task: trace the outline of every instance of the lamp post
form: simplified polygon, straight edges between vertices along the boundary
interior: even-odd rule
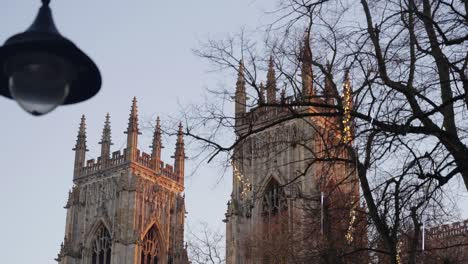
[[[92,97],[101,89],[101,75],[95,63],[83,52],[69,40],[59,33],[54,23],[49,5],[50,0],[42,0],[42,5],[35,20],[26,31],[10,37],[0,48],[0,95],[14,100],[26,111],[36,116],[46,114],[60,105],[72,104],[84,101]]]

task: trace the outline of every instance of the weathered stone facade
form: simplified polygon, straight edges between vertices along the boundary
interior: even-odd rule
[[[354,226],[351,232],[362,232],[350,235],[356,237],[348,243],[345,238],[352,217],[349,211],[359,207],[359,192],[357,176],[354,172],[353,165],[340,161],[349,159],[344,149],[347,145],[338,143],[343,139],[342,129],[336,116],[323,114],[331,111],[330,108],[313,106],[320,104],[333,104],[333,95],[327,93],[327,81],[325,80],[325,91],[319,96],[315,90],[311,64],[307,63],[307,50],[303,50],[302,77],[303,84],[301,96],[287,97],[283,91],[279,99],[276,94],[276,81],[273,59],[270,59],[266,85],[266,101],[263,86],[260,84],[258,106],[247,109],[244,69],[242,61],[239,66],[235,97],[235,127],[237,136],[240,141],[234,150],[232,163],[234,171],[233,188],[226,215],[226,259],[228,264],[267,263],[321,263],[309,256],[322,254],[321,247],[327,243],[327,250],[342,250],[346,247],[365,245],[366,241],[365,230]],[[345,78],[346,85],[351,89],[349,79]],[[337,263],[330,259],[328,263]],[[345,263],[362,263],[349,261]]]
[[[461,222],[456,222],[435,227],[429,228],[426,233],[425,250],[421,253],[423,258],[424,263],[430,264],[441,263],[447,264],[464,263],[468,263],[468,219]]]
[[[85,119],[82,117],[75,149],[74,184],[65,207],[67,211],[65,237],[57,261],[61,264],[144,264],[169,263],[180,264],[188,263],[187,254],[183,244],[185,211],[184,194],[184,144],[182,134],[182,127],[180,127],[176,146],[174,167],[161,161],[161,132],[158,118],[155,131],[151,154],[147,154],[137,149],[137,145],[139,132],[136,99],[133,102],[127,132],[127,145],[122,154],[120,151],[110,152],[111,140],[109,115],[106,119],[101,142],[101,157],[85,162],[86,144]]]

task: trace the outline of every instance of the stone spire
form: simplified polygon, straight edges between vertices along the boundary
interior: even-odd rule
[[[280,100],[282,104],[286,103],[286,90],[284,87],[282,90],[281,88],[280,99]]]
[[[332,79],[329,78],[328,75],[332,76],[332,68],[329,62],[327,61],[326,67],[327,75],[325,75],[324,85],[323,96],[325,102],[329,104],[333,104],[334,100],[333,94]]]
[[[301,49],[301,58],[302,63],[301,67],[302,87],[302,96],[304,101],[310,101],[312,96],[317,95],[313,85],[314,79],[312,65],[312,53],[310,43],[310,33],[307,29],[304,36],[303,45]]]
[[[130,113],[128,127],[126,132],[127,136],[127,144],[125,156],[126,161],[131,161],[136,160],[137,156],[138,148],[137,150],[138,142],[138,135],[142,133],[139,132],[138,123],[138,117],[137,102],[136,97],[134,97],[132,103],[131,111]]]
[[[272,104],[276,103],[276,79],[274,65],[274,61],[273,56],[270,56],[268,69],[266,86],[267,92],[267,103]]]
[[[179,181],[183,186],[184,178],[184,173],[185,153],[184,145],[183,132],[183,128],[182,123],[180,123],[177,135],[177,139],[175,152],[174,156],[175,160],[174,167],[175,172],[179,177]]]
[[[246,113],[246,90],[245,85],[244,70],[245,72],[243,61],[242,59],[239,63],[238,74],[237,82],[236,82],[235,103],[235,112],[236,124],[241,117]]]
[[[86,147],[86,120],[85,115],[82,115],[81,120],[79,127],[77,139],[75,147],[73,149],[75,152],[74,173],[74,179],[78,178],[80,176],[80,172],[83,167],[84,167],[85,163],[86,155],[86,151],[88,151]]]
[[[265,102],[265,88],[263,82],[261,82],[259,88],[260,97],[259,98],[260,105],[263,105]]]
[[[152,150],[151,154],[152,162],[157,174],[159,173],[160,169],[161,155],[161,151],[163,147],[162,144],[162,136],[160,124],[160,120],[159,115],[156,120],[156,125],[153,136],[153,140],[151,148]]]
[[[98,143],[101,144],[101,163],[103,168],[107,167],[110,157],[110,146],[114,144],[112,143],[111,139],[111,135],[110,116],[108,112],[106,115],[101,141]]]

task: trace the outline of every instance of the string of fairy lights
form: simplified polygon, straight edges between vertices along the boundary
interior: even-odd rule
[[[346,239],[349,245],[350,244],[353,242],[354,238],[354,231],[355,229],[354,224],[356,220],[356,212],[355,208],[356,204],[354,204],[350,212],[350,221],[347,232],[345,236]]]
[[[345,144],[350,142],[352,141],[351,124],[351,113],[352,103],[351,86],[348,80],[346,80],[343,86],[344,93],[343,94],[344,104],[343,109],[344,107],[344,114],[342,122],[343,124],[343,132],[342,139]]]
[[[401,253],[402,243],[400,240],[397,244],[396,255],[396,260],[397,264],[400,264],[401,262]]]
[[[231,161],[232,166],[233,168],[233,172],[234,176],[239,183],[241,183],[242,189],[240,195],[242,199],[246,197],[247,197],[248,192],[251,190],[251,184],[248,178],[247,178],[240,172],[236,166],[234,161]]]
[[[342,139],[343,143],[347,144],[352,141],[352,132],[351,115],[352,101],[351,86],[348,77],[346,73],[345,81],[343,87],[343,99],[344,103],[343,107],[344,113],[342,122],[343,124],[343,130]],[[347,232],[345,236],[346,241],[350,244],[354,241],[354,233],[355,229],[354,224],[356,220],[356,204],[354,201],[350,201],[355,204],[353,204],[350,212],[350,221]]]
[[[351,87],[350,83],[346,77],[343,87],[344,92],[343,96],[344,106],[343,105],[344,110],[344,114],[342,122],[343,124],[343,132],[342,139],[345,144],[352,142],[352,134],[351,114],[352,102]],[[350,221],[348,229],[345,237],[348,243],[349,244],[353,242],[354,238],[354,233],[355,229],[354,225],[356,220],[356,203],[352,208],[350,212]],[[396,260],[397,264],[400,264],[402,260],[401,261],[402,242],[398,240],[396,250]]]

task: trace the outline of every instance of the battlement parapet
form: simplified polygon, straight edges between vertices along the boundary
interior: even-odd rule
[[[464,220],[466,221],[456,222],[452,223],[430,228],[428,231],[428,235],[433,237],[436,238],[445,238],[459,236],[468,236],[468,220]]]
[[[81,178],[109,169],[123,165],[128,163],[125,159],[124,154],[126,150],[125,148],[123,152],[117,151],[112,152],[112,156],[105,164],[100,156],[96,159],[91,159],[87,160],[85,166],[79,169],[79,178]],[[174,170],[173,166],[169,164],[159,161],[159,164],[153,162],[150,154],[137,150],[137,156],[134,162],[144,167],[154,171],[156,176],[163,176],[178,182],[179,177]]]
[[[265,122],[278,118],[278,116],[285,116],[289,113],[291,113],[291,110],[296,110],[300,108],[291,104],[294,102],[292,98],[289,98],[283,102],[284,105],[289,107],[263,106],[259,106],[251,108],[239,121],[239,125],[250,125]]]
[[[259,106],[253,107],[239,118],[236,121],[240,131],[246,129],[250,129],[254,126],[265,126],[269,124],[269,122],[276,122],[282,119],[286,120],[288,116],[318,112],[332,112],[335,110],[329,107],[313,106],[307,106],[302,102],[297,100],[293,97],[287,97],[277,106]],[[319,105],[326,105],[328,104],[318,97],[313,97],[310,102]],[[327,117],[330,125],[336,125],[336,117],[332,116]]]
[[[183,129],[181,122],[178,129],[174,156],[174,166],[168,165],[161,161],[162,137],[162,131],[159,116],[156,121],[151,148],[151,154],[138,150],[138,138],[141,134],[138,123],[137,98],[133,98],[129,119],[128,126],[124,133],[127,134],[127,143],[124,150],[111,152],[112,141],[111,136],[111,129],[110,114],[106,115],[101,139],[99,143],[101,146],[100,158],[86,160],[87,145],[86,136],[86,119],[84,115],[81,117],[76,144],[73,149],[75,152],[74,179],[82,179],[83,177],[102,172],[109,169],[130,164],[137,164],[144,168],[154,171],[154,176],[162,176],[173,180],[182,185],[184,181],[184,161],[186,157],[184,148]]]

